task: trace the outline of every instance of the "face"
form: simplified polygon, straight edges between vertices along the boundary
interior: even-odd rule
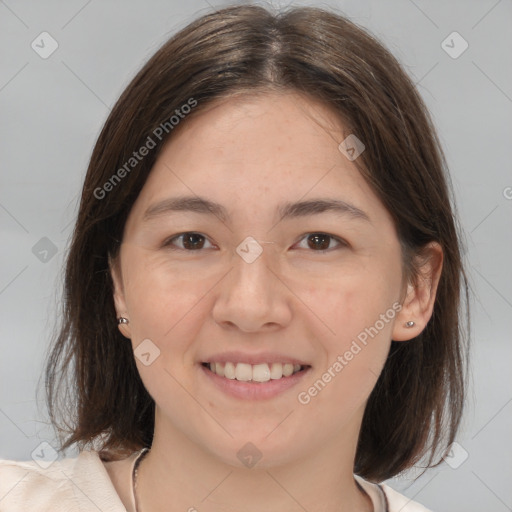
[[[349,134],[326,107],[291,93],[242,96],[215,104],[185,123],[163,149],[129,215],[118,260],[113,270],[117,313],[130,319],[121,329],[134,346],[139,373],[157,408],[157,430],[171,436],[180,436],[222,461],[241,466],[237,453],[250,441],[263,456],[261,463],[271,466],[356,441],[366,401],[386,360],[391,341],[403,319],[399,303],[403,286],[400,244],[391,217],[339,145]]]

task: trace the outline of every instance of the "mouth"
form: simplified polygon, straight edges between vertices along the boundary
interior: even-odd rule
[[[286,379],[302,372],[303,373],[312,367],[308,365],[304,365],[288,362],[280,362],[253,364],[232,362],[204,362],[200,364],[210,372],[221,378],[245,382],[264,383],[271,381],[278,381]]]

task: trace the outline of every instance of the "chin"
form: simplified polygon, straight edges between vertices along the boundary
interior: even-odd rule
[[[212,456],[226,464],[237,468],[258,469],[267,469],[288,464],[301,455],[297,452],[297,448],[304,445],[304,441],[294,441],[293,436],[288,436],[279,435],[271,429],[265,429],[263,434],[260,430],[248,427],[243,430],[244,434],[220,441],[214,445],[210,444],[205,446]],[[273,428],[275,429],[275,422]]]

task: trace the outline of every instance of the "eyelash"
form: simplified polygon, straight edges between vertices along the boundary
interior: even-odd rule
[[[167,239],[163,244],[163,247],[168,248],[172,250],[190,252],[199,252],[204,249],[189,250],[182,248],[177,248],[172,246],[173,242],[174,241],[186,235],[198,235],[203,238],[207,240],[206,236],[200,233],[196,232],[184,232]],[[342,239],[336,236],[332,235],[328,233],[320,232],[311,232],[305,234],[299,241],[303,240],[309,236],[316,235],[321,235],[329,238],[334,240],[339,243],[339,248],[348,247],[348,243]],[[312,250],[312,252],[322,253],[326,253],[335,249],[331,248],[330,249]]]

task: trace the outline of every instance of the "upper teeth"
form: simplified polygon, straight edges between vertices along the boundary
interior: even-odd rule
[[[301,365],[289,363],[273,363],[269,364],[265,363],[253,365],[245,363],[237,363],[228,362],[224,363],[208,363],[210,370],[220,376],[241,381],[247,381],[266,382],[272,379],[274,380],[289,376],[301,369]]]

